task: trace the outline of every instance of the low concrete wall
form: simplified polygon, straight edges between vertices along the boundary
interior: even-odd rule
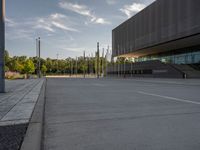
[[[27,131],[25,136],[20,150],[40,150],[42,146],[43,127],[44,117],[45,99],[46,82],[46,78],[42,86],[40,94],[38,98],[37,103],[32,114],[32,116],[28,126]]]
[[[142,77],[159,78],[183,78],[183,75],[184,73],[176,68],[168,64],[165,64],[159,61],[155,60],[153,61],[138,62],[131,64],[121,64],[113,66],[109,66],[107,75],[110,76],[130,77]],[[119,70],[119,74],[118,72]]]

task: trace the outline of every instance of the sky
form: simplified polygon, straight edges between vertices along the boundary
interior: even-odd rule
[[[49,57],[52,58],[56,58],[58,53],[59,58],[75,57],[78,56],[83,55],[83,51],[86,51],[86,55],[94,55],[98,41],[100,44],[100,51],[104,48],[107,49],[108,45],[111,47],[112,39],[112,30],[120,24],[143,9],[155,0],[6,0],[6,50],[8,50],[11,56],[16,56],[26,55],[31,57],[36,55],[36,38],[41,36],[41,57],[45,58]]]

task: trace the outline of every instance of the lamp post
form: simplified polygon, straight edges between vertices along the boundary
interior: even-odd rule
[[[102,63],[102,77],[104,77],[104,49],[103,47],[102,54],[102,61],[101,59]]]
[[[100,70],[99,61],[99,41],[97,44],[97,78],[99,78],[99,68]]]
[[[40,51],[41,47],[41,44],[40,37],[36,39],[36,48],[37,62],[37,72],[38,78],[41,78],[41,59],[40,61],[41,55],[40,57],[41,53]]]
[[[59,54],[58,53],[56,54],[57,60],[57,72],[56,70],[57,74],[58,76],[59,70],[59,65],[58,60]]]
[[[5,43],[5,0],[0,0],[0,10],[1,8],[0,13],[0,93],[6,92],[5,91],[5,78],[4,63],[4,59]]]
[[[84,60],[83,66],[85,67],[83,67],[84,79],[86,76],[85,75],[86,71],[86,67],[85,58],[85,50],[83,53],[83,62]]]
[[[78,60],[76,56],[76,78],[78,75]]]

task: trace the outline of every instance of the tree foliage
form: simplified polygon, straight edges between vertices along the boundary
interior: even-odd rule
[[[83,57],[73,58],[69,57],[65,59],[58,59],[60,60],[48,58],[44,59],[41,58],[40,60],[41,64],[41,68],[40,68],[43,74],[69,74],[76,73],[76,72],[80,74],[87,73],[96,73],[97,71],[97,57],[85,57],[85,60]],[[31,57],[29,58],[25,56],[18,56],[10,57],[8,52],[6,50],[5,52],[5,65],[6,71],[18,72],[22,74],[36,74],[38,69],[38,58],[36,57]],[[101,69],[103,64],[105,69],[105,62],[106,62],[105,58],[100,57],[99,64],[99,66]]]
[[[31,59],[27,59],[25,62],[24,67],[24,73],[29,74],[31,74],[35,72],[35,69],[33,61]]]

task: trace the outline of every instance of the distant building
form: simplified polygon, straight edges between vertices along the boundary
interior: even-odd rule
[[[124,65],[116,66],[109,66],[110,74],[116,74],[131,75],[135,76],[178,77],[186,76],[195,77],[200,77],[199,69],[200,59],[200,0],[157,0],[134,16],[123,23],[117,27],[112,31],[112,53],[113,57],[130,57],[135,58],[135,63],[131,64],[129,63]]]

